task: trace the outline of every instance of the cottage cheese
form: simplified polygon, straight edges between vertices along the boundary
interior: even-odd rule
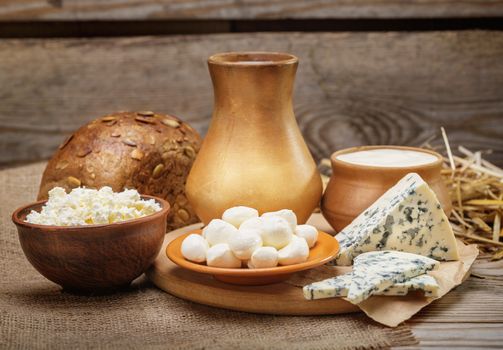
[[[141,199],[140,195],[135,189],[127,190],[117,193],[113,191],[111,187],[106,186],[99,190],[83,188],[75,188],[68,195],[62,187],[56,187],[49,191],[49,198],[40,212],[32,211],[26,216],[26,221],[34,224],[64,226],[72,226],[102,224],[106,224],[129,220],[149,215],[161,210],[161,206],[153,199],[145,200]]]

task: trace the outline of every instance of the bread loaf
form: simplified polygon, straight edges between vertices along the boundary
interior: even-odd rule
[[[199,134],[187,124],[172,116],[149,112],[122,112],[110,114],[93,121],[79,129],[62,143],[47,165],[43,175],[38,196],[39,199],[46,199],[49,190],[56,186],[64,187],[69,192],[72,188],[83,186],[90,188],[99,188],[110,185],[114,191],[121,191],[126,188],[133,188],[144,194],[157,196],[167,199],[171,206],[171,211],[168,218],[168,229],[173,229],[197,222],[197,217],[188,202],[184,191],[186,179],[199,148],[201,140]]]

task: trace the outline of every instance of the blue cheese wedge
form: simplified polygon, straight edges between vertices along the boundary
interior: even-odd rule
[[[376,251],[361,254],[354,259],[354,263],[351,281],[347,296],[347,300],[356,305],[370,296],[382,292],[396,283],[402,283],[412,278],[426,273],[439,267],[439,262],[433,259],[419,255],[410,253],[394,251]]]
[[[442,261],[459,260],[459,256],[456,242],[452,229],[444,212],[435,194],[418,174],[410,173],[404,177],[336,236],[340,244],[340,251],[335,261],[337,265],[351,265],[354,258],[363,253],[371,251],[392,250],[414,253]]]
[[[352,277],[352,273],[342,275],[307,285],[303,288],[304,296],[305,298],[310,300],[337,297],[347,297]],[[426,274],[420,275],[404,282],[394,284],[381,292],[375,293],[375,295],[396,296],[400,296],[407,295],[409,291],[417,290],[423,292],[425,297],[438,297],[439,287],[438,283],[432,276]]]

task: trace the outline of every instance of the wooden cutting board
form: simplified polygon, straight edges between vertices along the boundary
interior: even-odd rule
[[[212,276],[197,273],[180,268],[168,259],[165,252],[167,244],[172,240],[181,235],[195,229],[200,228],[202,224],[196,224],[173,231],[166,235],[163,246],[156,260],[146,273],[149,279],[159,288],[177,297],[198,303],[226,309],[257,313],[284,315],[315,315],[349,313],[360,311],[357,307],[342,299],[338,298],[315,300],[306,300],[303,296],[302,289],[287,280],[285,282],[261,286],[243,286],[228,284],[215,280]]]

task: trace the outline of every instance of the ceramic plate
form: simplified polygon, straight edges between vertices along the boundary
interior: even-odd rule
[[[234,284],[249,285],[261,285],[279,282],[285,280],[292,274],[296,272],[313,268],[324,264],[334,259],[339,250],[339,245],[336,239],[332,236],[324,232],[319,231],[318,240],[315,246],[311,248],[307,262],[285,266],[279,266],[271,268],[256,269],[240,268],[225,268],[213,267],[203,264],[195,263],[185,259],[182,255],[181,250],[182,241],[190,234],[201,234],[201,230],[196,230],[180,236],[174,240],[167,246],[166,251],[167,257],[180,267],[193,271],[212,275],[217,279],[221,281]]]

